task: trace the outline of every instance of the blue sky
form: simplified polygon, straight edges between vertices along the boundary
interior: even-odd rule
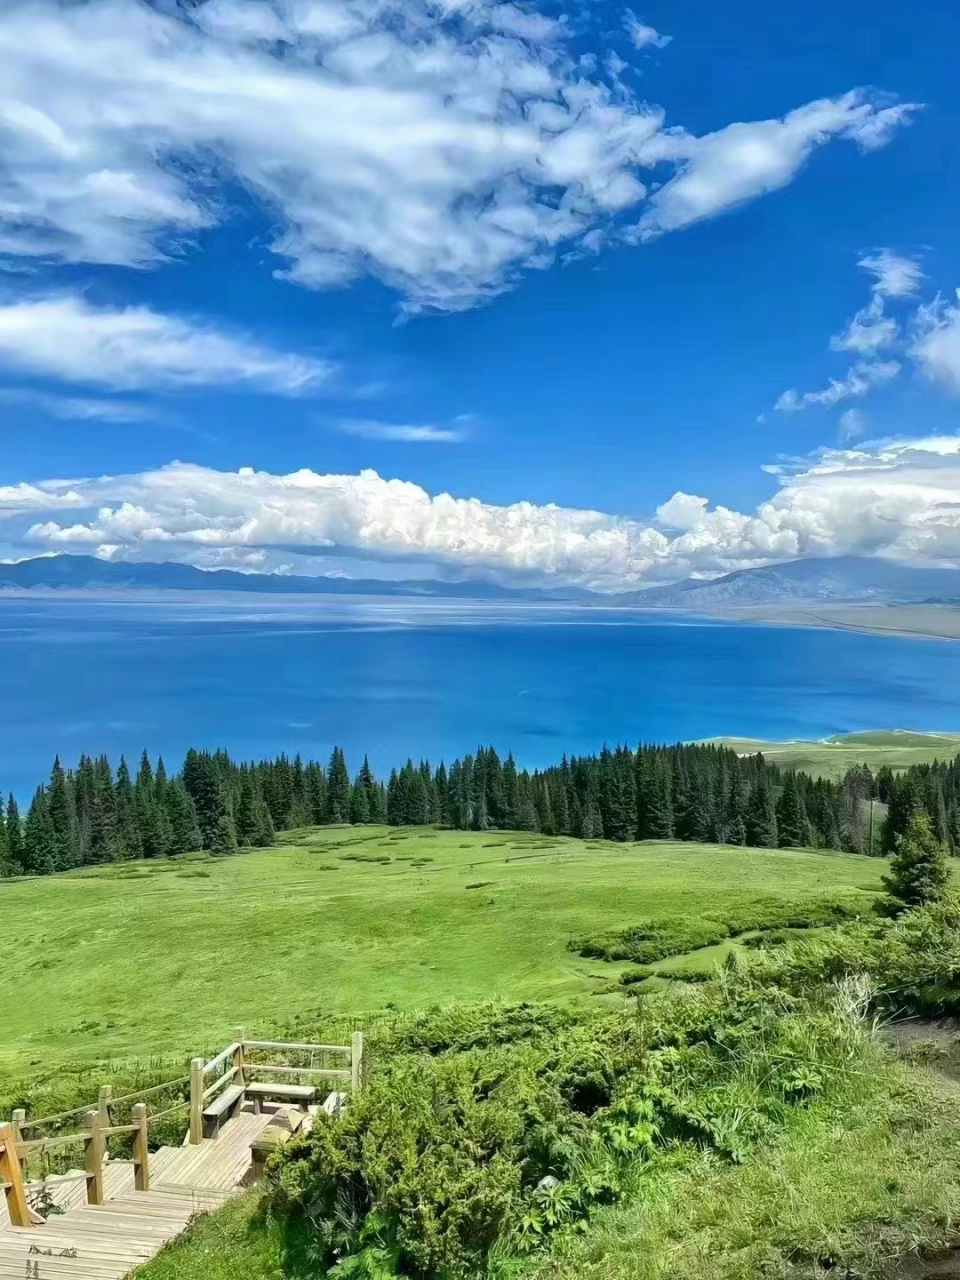
[[[959,14],[944,0],[911,6],[816,2],[787,11],[761,4],[490,3],[485,0],[209,0],[189,10],[131,0],[13,0],[0,19],[0,72],[10,89],[0,148],[7,177],[0,197],[0,405],[7,441],[0,478],[7,556],[70,551],[289,572],[434,572],[577,582],[607,590],[800,555],[854,553],[960,564],[958,414],[960,403],[960,236],[956,229]],[[368,469],[396,486],[356,478]]]

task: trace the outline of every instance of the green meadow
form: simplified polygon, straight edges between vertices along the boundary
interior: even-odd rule
[[[583,958],[567,948],[571,938],[629,927],[641,921],[694,920],[715,913],[737,916],[762,903],[835,900],[866,911],[880,888],[880,862],[822,851],[764,850],[673,843],[615,844],[531,835],[349,827],[287,832],[280,847],[223,859],[203,858],[124,864],[39,879],[0,882],[0,1071],[18,1076],[65,1061],[187,1056],[226,1042],[237,1024],[252,1034],[305,1017],[363,1015],[388,1008],[411,1010],[453,1000],[611,1000],[624,965]],[[726,942],[686,959],[708,967],[735,943]]]
[[[896,771],[915,765],[953,759],[960,751],[960,735],[951,733],[918,733],[902,729],[841,734],[817,742],[801,741],[771,742],[759,739],[721,738],[714,740],[743,754],[761,753],[772,763],[804,771],[812,775],[836,779],[842,778],[849,769],[859,764],[866,764],[874,772],[886,766]]]

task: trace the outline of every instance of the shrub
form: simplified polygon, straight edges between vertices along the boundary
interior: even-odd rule
[[[456,1277],[487,1275],[491,1258],[529,1253],[587,1220],[594,1207],[636,1192],[659,1148],[694,1142],[734,1161],[812,1097],[863,1075],[865,1044],[850,1010],[836,1001],[784,998],[741,974],[671,998],[653,995],[634,1013],[583,1015],[532,1006],[453,1008],[399,1021],[378,1045],[377,1069],[344,1115],[293,1141],[271,1160],[269,1194],[271,1210],[293,1228],[313,1231],[317,1264],[345,1277],[406,1275]]]

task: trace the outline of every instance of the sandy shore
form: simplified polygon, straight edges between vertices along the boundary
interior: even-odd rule
[[[870,604],[818,603],[814,605],[780,605],[716,608],[704,612],[702,616],[793,626],[823,627],[867,633],[960,640],[960,608],[937,605],[913,605],[893,606]]]

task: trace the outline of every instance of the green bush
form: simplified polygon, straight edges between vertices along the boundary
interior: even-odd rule
[[[575,1015],[536,1007],[452,1009],[412,1020],[399,1019],[388,1050],[386,1038],[378,1046],[377,1069],[343,1116],[290,1143],[270,1164],[270,1210],[293,1230],[311,1229],[319,1264],[346,1278],[403,1275],[447,1277],[488,1275],[493,1262],[543,1248],[555,1234],[577,1230],[597,1207],[638,1191],[650,1161],[677,1143],[693,1143],[735,1162],[794,1108],[841,1084],[850,1068],[862,1075],[863,1040],[848,1012],[834,1001],[787,1000],[743,975],[692,990],[683,999],[652,996],[634,1013]]]

